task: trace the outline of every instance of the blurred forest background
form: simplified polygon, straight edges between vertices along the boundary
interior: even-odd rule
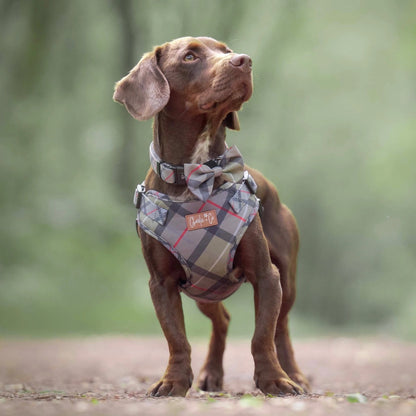
[[[135,122],[122,107],[112,102],[113,85],[153,46],[183,35],[208,35],[227,42],[233,50],[248,54],[253,58],[254,95],[240,113],[241,132],[229,132],[227,141],[238,145],[248,164],[259,168],[277,185],[282,199],[294,212],[302,235],[298,274],[298,296],[292,317],[292,332],[297,336],[315,336],[326,333],[385,334],[416,340],[416,180],[416,2],[411,0],[302,0],[251,1],[239,0],[69,0],[0,0],[0,335],[50,336],[73,334],[123,333],[148,334],[160,332],[148,291],[148,276],[134,227],[136,213],[132,203],[132,191],[147,171],[152,122]],[[225,302],[233,315],[231,334],[249,336],[253,329],[252,288],[247,285]],[[208,335],[209,323],[184,296],[188,332],[193,336]]]

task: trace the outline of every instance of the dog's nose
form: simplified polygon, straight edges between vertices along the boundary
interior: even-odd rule
[[[252,61],[250,57],[248,55],[244,54],[235,54],[230,60],[230,64],[234,66],[235,67],[239,67],[244,70],[250,70],[252,65]]]

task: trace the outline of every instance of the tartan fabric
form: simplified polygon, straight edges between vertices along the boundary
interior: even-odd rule
[[[165,182],[173,184],[186,184],[185,179],[184,173],[184,169],[182,165],[172,165],[166,162],[162,161],[154,149],[153,142],[151,142],[149,151],[150,161],[151,165],[153,169]]]
[[[203,201],[206,201],[212,193],[215,178],[220,177],[227,181],[237,183],[242,180],[244,173],[244,163],[241,155],[236,146],[227,149],[225,153],[220,158],[215,161],[210,161],[203,164],[184,164],[184,173],[188,189],[198,198]],[[208,164],[212,163],[212,167]]]
[[[254,180],[246,173],[244,179],[239,183],[226,182],[221,186],[213,191],[210,197],[205,201],[194,199],[179,201],[153,190],[142,193],[137,218],[137,222],[144,231],[162,243],[180,261],[186,276],[186,281],[181,284],[180,289],[190,297],[202,302],[214,302],[221,301],[235,292],[244,281],[244,277],[237,281],[230,279],[229,275],[233,268],[233,261],[238,245],[248,226],[258,212],[259,201],[252,190]],[[215,209],[219,224],[205,228],[194,230],[187,230],[185,215],[193,214]],[[248,187],[248,178],[252,181]]]
[[[171,184],[187,185],[190,191],[198,198],[206,201],[212,192],[215,178],[220,176],[225,180],[237,183],[242,180],[244,172],[244,162],[241,154],[235,145],[227,149],[224,154],[215,159],[202,164],[195,164],[173,165],[163,161],[155,151],[153,142],[151,142],[149,150],[150,162],[153,169],[160,177],[164,181]]]

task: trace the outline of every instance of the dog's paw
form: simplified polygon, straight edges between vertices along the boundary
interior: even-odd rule
[[[213,370],[208,368],[203,368],[200,373],[197,382],[197,386],[200,390],[210,392],[218,392],[223,390],[223,374],[222,370],[218,371]]]
[[[299,385],[290,379],[286,377],[279,377],[273,380],[267,379],[263,379],[259,378],[256,382],[256,386],[265,394],[269,394],[274,396],[283,395],[297,395],[304,394],[304,389]]]
[[[308,379],[300,372],[296,372],[298,373],[290,373],[289,375],[290,379],[300,386],[301,386],[305,394],[306,393],[310,392],[310,385]]]
[[[148,395],[155,397],[171,396],[184,397],[191,386],[193,380],[188,380],[184,379],[183,381],[179,380],[168,380],[163,377],[160,381],[152,385],[148,391]]]

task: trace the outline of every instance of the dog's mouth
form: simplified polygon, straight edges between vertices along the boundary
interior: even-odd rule
[[[235,89],[231,89],[228,94],[224,97],[213,97],[213,99],[204,101],[200,103],[199,108],[205,112],[209,111],[213,111],[225,107],[230,106],[229,111],[234,111],[239,109],[243,103],[247,101],[251,97],[252,91],[252,84],[247,82],[243,82],[239,87]]]
[[[200,109],[206,111],[213,109],[218,105],[218,103],[214,101],[212,101],[200,105]]]

